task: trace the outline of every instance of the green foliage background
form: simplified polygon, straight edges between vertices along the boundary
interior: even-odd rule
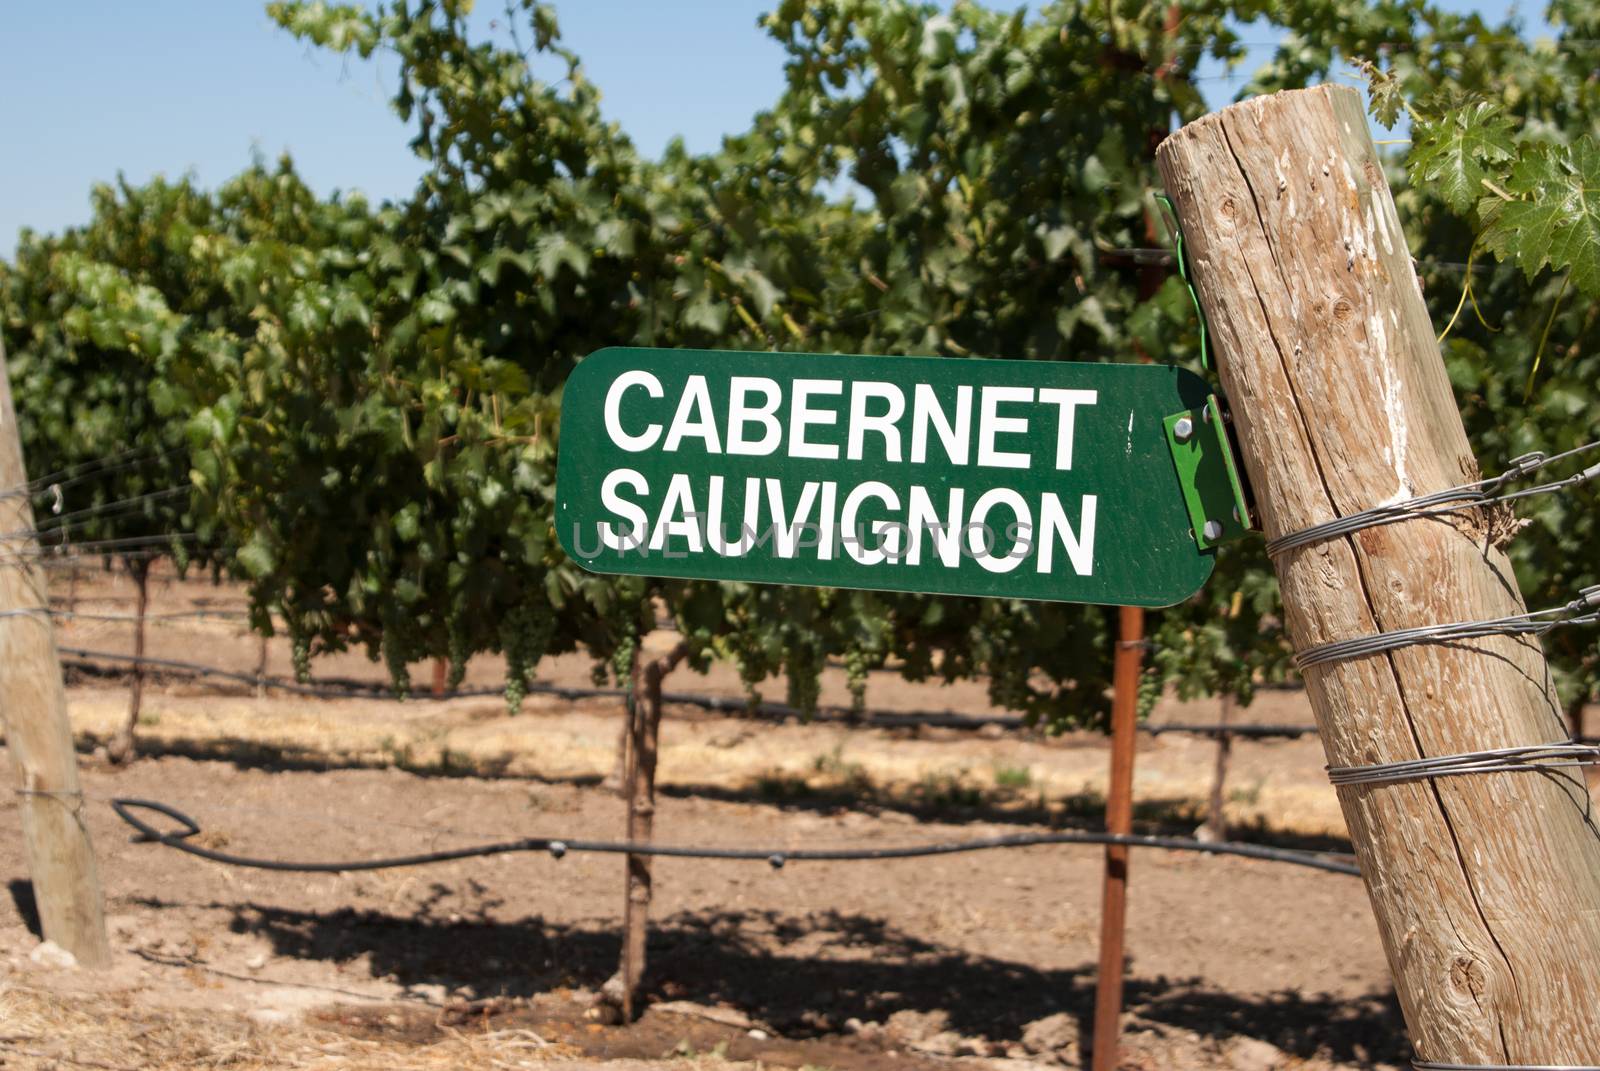
[[[1076,360],[1197,361],[1194,317],[1185,288],[1118,251],[1153,244],[1154,143],[1206,108],[1191,76],[1205,56],[1242,60],[1241,26],[1258,19],[1287,31],[1282,47],[1246,93],[1301,86],[1367,59],[1378,118],[1414,129],[1408,182],[1399,151],[1391,177],[1438,323],[1449,322],[1470,276],[1477,313],[1455,317],[1445,353],[1468,426],[1487,468],[1528,449],[1561,450],[1600,432],[1592,337],[1600,285],[1595,136],[1600,5],[1561,1],[1550,10],[1562,38],[1535,48],[1508,28],[1406,2],[1046,3],[1029,13],[884,0],[779,0],[762,25],[786,50],[784,94],[715,152],[644,158],[599,108],[599,92],[561,41],[553,8],[528,0],[509,4],[502,38],[472,40],[464,0],[392,0],[374,8],[301,1],[267,5],[283,30],[333,52],[398,58],[395,105],[427,170],[411,198],[390,205],[312,195],[287,161],[255,164],[215,192],[181,181],[97,188],[93,222],[58,236],[25,235],[14,263],[0,265],[0,316],[35,472],[141,446],[163,461],[83,481],[72,504],[112,502],[171,485],[191,492],[98,518],[75,539],[196,531],[182,549],[225,563],[247,579],[261,630],[282,615],[303,673],[316,653],[362,644],[405,688],[410,661],[490,652],[509,656],[513,705],[544,654],[582,647],[614,673],[663,609],[689,642],[691,665],[730,660],[751,686],[787,670],[795,704],[813,706],[821,665],[843,657],[860,702],[868,668],[892,661],[910,678],[986,677],[996,702],[1056,725],[1097,724],[1105,715],[1114,623],[1105,607],[589,576],[563,557],[551,527],[560,388],[577,360],[607,344]],[[1288,672],[1275,584],[1256,543],[1227,549],[1206,592],[1156,618],[1145,693],[1250,695]],[[1537,501],[1512,551],[1529,601],[1545,605],[1600,577],[1600,517],[1592,494]],[[1592,636],[1549,640],[1568,697],[1596,693]],[[529,56],[563,73],[552,82],[533,76]]]

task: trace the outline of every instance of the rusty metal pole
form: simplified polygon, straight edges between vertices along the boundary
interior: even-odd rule
[[[1107,794],[1106,826],[1108,833],[1132,832],[1132,783],[1137,724],[1137,692],[1144,645],[1144,610],[1136,607],[1120,607],[1119,638],[1114,660],[1114,687],[1112,721],[1112,752]],[[1106,847],[1101,936],[1094,1025],[1093,1071],[1114,1071],[1116,1066],[1122,1004],[1128,850],[1122,846]],[[1153,298],[1164,282],[1168,270],[1154,264],[1140,268],[1138,292],[1141,302]],[[1168,42],[1176,35],[1181,21],[1181,6],[1173,4],[1168,7],[1164,29]],[[1154,216],[1146,214],[1146,236],[1152,245],[1162,240]],[[1158,80],[1170,77],[1174,67],[1170,55],[1154,73]],[[1151,157],[1167,131],[1154,127],[1149,133]],[[1137,356],[1142,360],[1150,359],[1142,350]]]
[[[1120,607],[1119,636],[1114,661],[1111,762],[1106,811],[1106,829],[1114,834],[1132,832],[1132,785],[1137,722],[1137,695],[1144,643],[1144,611],[1136,607]],[[1122,1006],[1128,864],[1129,849],[1124,845],[1106,846],[1099,962],[1094,1021],[1092,1071],[1116,1071]]]

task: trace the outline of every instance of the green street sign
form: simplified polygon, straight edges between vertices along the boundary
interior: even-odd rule
[[[1146,606],[1174,605],[1201,588],[1213,569],[1212,555],[1198,546],[1163,420],[1173,414],[1206,406],[1208,384],[1182,369],[1153,365],[612,348],[589,355],[569,377],[562,402],[557,490],[557,535],[569,555],[588,570],[607,573]]]

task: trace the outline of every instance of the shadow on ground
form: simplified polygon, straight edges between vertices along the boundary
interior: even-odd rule
[[[1034,789],[1020,790],[981,786],[945,779],[908,786],[881,786],[866,778],[845,777],[840,784],[813,784],[794,777],[758,778],[742,786],[684,783],[657,786],[659,797],[707,800],[821,814],[855,811],[872,814],[889,812],[952,825],[1007,825],[1096,830],[1104,829],[1105,798],[1096,791],[1048,797]],[[223,736],[135,741],[139,757],[173,756],[198,761],[223,761],[239,769],[320,773],[346,769],[396,769],[421,777],[475,777],[590,788],[602,783],[597,775],[537,778],[507,773],[516,758],[510,751],[493,757],[461,755],[446,749],[436,761],[416,763],[383,752],[330,758],[325,752]],[[1204,819],[1203,803],[1187,797],[1141,798],[1134,806],[1135,833],[1187,837]],[[1276,848],[1347,855],[1352,849],[1347,837],[1303,834],[1274,827],[1260,819],[1232,827],[1233,840]],[[79,734],[78,751],[88,754],[110,742],[88,732]]]
[[[8,890],[17,914],[30,933],[36,938],[42,939],[43,935],[34,889],[31,881],[24,879],[15,879],[8,882]]]
[[[1030,1022],[1064,1011],[1076,1017],[1083,1037],[1092,1031],[1094,968],[1045,969],[970,953],[912,936],[874,917],[829,911],[794,916],[771,911],[695,911],[664,918],[651,929],[648,998],[731,1005],[793,1037],[820,1037],[840,1032],[849,1018],[881,1022],[897,1011],[946,1011],[951,1029],[967,1037],[1013,1042]],[[527,997],[565,987],[597,988],[615,969],[620,949],[617,934],[588,926],[545,923],[539,916],[508,923],[488,917],[496,905],[487,900],[473,916],[435,914],[449,891],[439,886],[436,897],[408,916],[347,909],[322,914],[251,904],[186,905],[229,913],[233,931],[266,937],[280,956],[345,964],[360,960],[370,973],[406,986],[443,985],[470,999]],[[1376,990],[1353,999],[1288,993],[1244,997],[1209,987],[1199,980],[1131,977],[1125,999],[1134,1021],[1150,1027],[1178,1027],[1208,1038],[1254,1037],[1301,1058],[1320,1056],[1344,1062],[1402,1062],[1410,1055],[1393,993]],[[146,899],[143,905],[157,909],[181,905]]]

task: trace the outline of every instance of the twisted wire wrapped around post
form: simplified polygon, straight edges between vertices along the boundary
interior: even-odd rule
[[[1492,477],[1391,504],[1377,506],[1302,529],[1267,541],[1265,550],[1271,558],[1289,550],[1375,527],[1415,518],[1441,516],[1461,511],[1570,489],[1593,479],[1600,479],[1600,463],[1596,463],[1569,477],[1504,494],[1493,493],[1506,483],[1563,460],[1600,448],[1599,440],[1553,455],[1535,452],[1516,457],[1504,472]]]
[[[1596,765],[1600,765],[1600,747],[1574,743],[1554,743],[1490,749],[1474,752],[1366,765],[1327,768],[1330,782],[1339,787],[1373,784],[1401,783],[1447,776],[1500,772],[1528,772]]]
[[[1428,643],[1446,643],[1459,640],[1504,635],[1528,635],[1541,636],[1557,627],[1600,622],[1600,584],[1581,590],[1577,598],[1563,606],[1487,620],[1421,626],[1384,632],[1316,645],[1294,655],[1295,666],[1302,671],[1312,667],[1374,655],[1409,646]]]
[[[1537,1065],[1523,1064],[1471,1064],[1451,1062],[1412,1060],[1413,1071],[1600,1071],[1600,1065],[1584,1064]]]

